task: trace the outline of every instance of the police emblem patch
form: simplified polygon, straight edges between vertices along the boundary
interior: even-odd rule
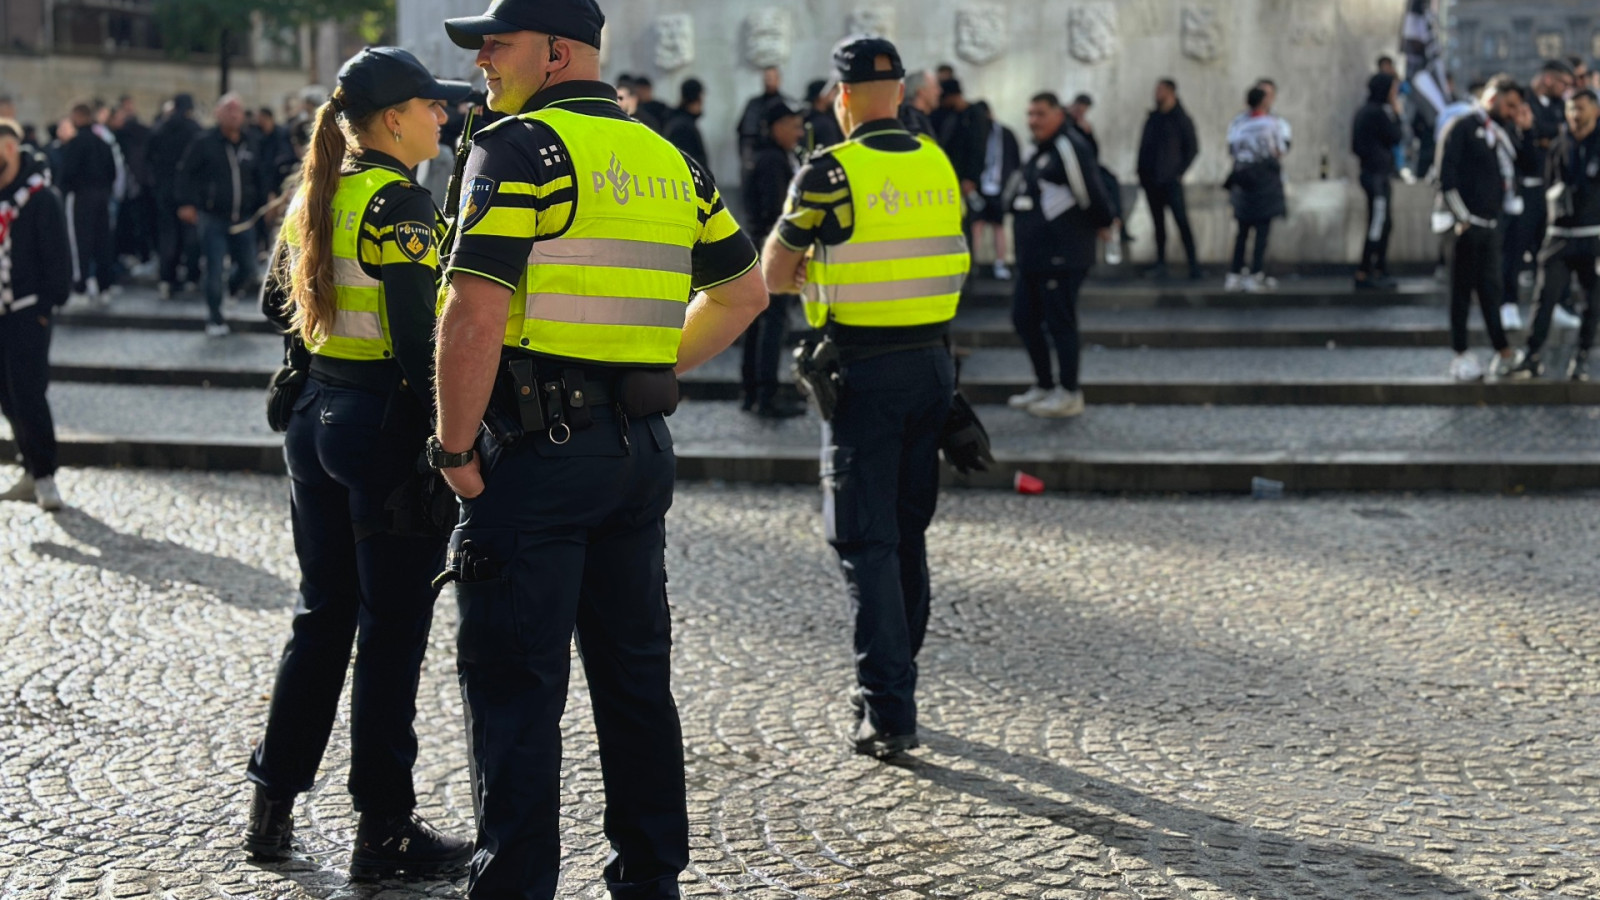
[[[463,188],[461,206],[458,220],[460,232],[467,232],[485,216],[491,207],[497,184],[495,180],[480,176],[474,178]]]
[[[395,240],[402,253],[411,261],[421,263],[434,243],[434,233],[432,228],[420,222],[410,221],[400,223],[395,226]]]

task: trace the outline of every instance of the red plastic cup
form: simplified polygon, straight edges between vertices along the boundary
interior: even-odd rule
[[[1031,495],[1042,494],[1045,489],[1044,482],[1040,479],[1019,470],[1015,473],[1014,482],[1014,488],[1020,494]]]

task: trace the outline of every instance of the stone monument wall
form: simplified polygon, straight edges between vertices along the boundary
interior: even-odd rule
[[[1316,189],[1326,157],[1328,178],[1353,182],[1358,168],[1348,149],[1350,123],[1378,54],[1394,53],[1404,0],[807,0],[785,3],[762,0],[600,0],[608,16],[605,74],[644,73],[652,77],[658,99],[674,104],[681,81],[696,76],[707,85],[707,112],[701,122],[719,182],[732,194],[738,175],[734,128],[744,101],[759,90],[761,65],[779,65],[787,95],[802,96],[807,80],[826,76],[831,45],[853,28],[879,29],[896,41],[909,68],[953,63],[970,99],[987,99],[1001,121],[1025,139],[1026,98],[1039,90],[1054,90],[1066,100],[1078,92],[1090,92],[1096,104],[1091,114],[1106,165],[1131,184],[1140,132],[1157,78],[1173,77],[1198,130],[1202,152],[1188,178],[1196,205],[1215,205],[1229,166],[1225,145],[1226,124],[1243,108],[1243,95],[1256,77],[1271,77],[1280,85],[1277,112],[1293,123],[1295,142],[1284,168],[1297,196],[1320,196],[1316,229],[1298,237],[1293,220],[1274,232],[1275,257],[1322,260],[1342,258],[1344,243],[1330,240],[1347,218],[1365,216],[1361,208],[1329,210],[1320,205],[1360,191]],[[450,45],[439,22],[447,16],[481,13],[486,0],[399,0],[401,41],[446,75],[465,76],[473,73],[471,55]],[[1225,234],[1203,240],[1208,248],[1227,245]]]

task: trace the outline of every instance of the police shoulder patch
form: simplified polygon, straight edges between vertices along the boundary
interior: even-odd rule
[[[422,262],[434,244],[434,230],[425,223],[412,221],[398,223],[395,227],[395,240],[400,250],[406,257],[414,262]]]
[[[458,218],[458,227],[460,232],[467,232],[485,216],[491,207],[498,183],[493,179],[479,176],[473,178],[462,190],[461,207]]]

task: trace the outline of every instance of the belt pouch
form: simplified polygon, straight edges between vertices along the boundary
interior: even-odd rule
[[[593,414],[589,403],[584,372],[580,369],[564,369],[561,373],[567,425],[574,432],[583,431],[593,426]]]
[[[512,394],[521,427],[524,434],[538,433],[546,428],[545,416],[540,404],[539,388],[536,382],[534,361],[530,359],[513,359],[506,362],[506,368],[511,380]]]
[[[679,384],[675,374],[669,369],[636,369],[625,372],[618,380],[617,389],[618,402],[624,414],[630,418],[641,418],[657,413],[671,416],[676,409],[680,399]]]

